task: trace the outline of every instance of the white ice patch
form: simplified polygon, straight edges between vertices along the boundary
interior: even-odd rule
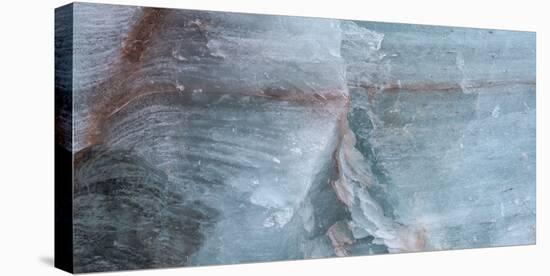
[[[291,208],[284,208],[274,212],[268,217],[264,220],[263,225],[265,227],[282,227],[288,223],[291,219],[294,213],[293,209]]]
[[[349,86],[358,86],[365,83],[380,83],[380,80],[387,79],[390,73],[389,63],[382,61],[386,54],[381,50],[382,42],[384,38],[384,34],[373,31],[363,27],[353,22],[346,21],[341,23],[342,36],[341,51],[347,66],[346,80]]]
[[[291,151],[291,152],[295,154],[300,155],[302,154],[302,150],[300,148],[296,147],[293,148],[289,150]]]
[[[456,63],[457,67],[461,73],[462,74],[462,78],[459,85],[463,92],[463,93],[468,94],[472,92],[470,88],[469,79],[466,73],[465,68],[465,63],[463,55],[461,52],[457,52],[456,55]]]
[[[491,114],[493,118],[498,118],[500,114],[500,106],[498,105],[496,106],[495,106]]]

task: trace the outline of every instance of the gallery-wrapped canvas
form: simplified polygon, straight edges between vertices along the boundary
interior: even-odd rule
[[[55,38],[56,266],[74,273],[308,259],[317,258],[535,244],[535,89],[535,32],[509,31],[315,18],[76,3],[56,9]]]

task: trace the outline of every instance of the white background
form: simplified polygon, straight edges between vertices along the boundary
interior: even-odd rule
[[[114,275],[276,275],[390,275],[407,273],[429,275],[550,275],[549,217],[548,210],[549,191],[545,186],[549,180],[548,151],[550,138],[548,128],[549,96],[546,90],[549,76],[548,63],[550,8],[542,1],[422,0],[377,0],[373,1],[323,0],[312,1],[289,0],[264,1],[227,0],[105,1],[109,3],[130,4],[164,7],[295,15],[395,22],[537,31],[537,246],[532,246],[391,255],[209,267],[151,270],[109,274]],[[53,148],[54,68],[54,8],[69,2],[49,0],[31,1],[2,1],[0,12],[0,247],[0,275],[62,275],[66,273],[53,268],[54,204],[54,152]]]

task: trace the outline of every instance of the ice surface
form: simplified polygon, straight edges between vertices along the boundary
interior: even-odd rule
[[[351,110],[349,114],[352,129],[358,138],[358,147],[372,162],[380,189],[373,189],[387,206],[385,211],[397,222],[421,234],[422,250],[432,250],[535,243],[535,108],[534,35],[528,33],[402,25],[398,30],[396,25],[373,24],[372,30],[386,33],[381,51],[390,59],[384,85],[392,88],[379,90],[368,84],[368,80],[351,90]]]
[[[535,243],[535,37],[533,33],[291,17],[75,4],[73,150],[75,158],[74,240],[76,272],[172,266],[218,264],[526,244]]]

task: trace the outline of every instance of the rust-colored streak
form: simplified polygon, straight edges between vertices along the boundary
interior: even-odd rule
[[[86,132],[85,141],[85,145],[88,146],[99,143],[102,139],[102,132],[103,126],[110,115],[118,110],[132,99],[137,97],[151,89],[158,91],[166,91],[174,89],[165,85],[161,87],[142,87],[139,89],[134,89],[128,86],[128,80],[137,72],[141,70],[146,58],[147,50],[151,47],[156,33],[161,32],[166,17],[169,12],[169,9],[149,8],[144,8],[139,18],[127,35],[121,45],[121,51],[120,64],[112,71],[112,77],[101,84],[96,88],[100,93],[95,93],[89,100],[92,107],[91,117]]]
[[[134,26],[122,44],[122,48],[123,58],[131,62],[137,62],[141,60],[144,54],[149,47],[154,33],[159,29],[160,29],[164,18],[168,12],[168,9],[150,8],[146,8],[138,21]]]
[[[466,85],[462,85],[458,83],[448,82],[413,82],[405,84],[395,83],[382,84],[378,85],[374,84],[361,84],[360,87],[370,92],[373,91],[382,91],[389,92],[406,91],[415,92],[446,91],[450,92],[460,90],[473,89],[491,88],[512,85],[534,85],[536,81],[473,81]]]

